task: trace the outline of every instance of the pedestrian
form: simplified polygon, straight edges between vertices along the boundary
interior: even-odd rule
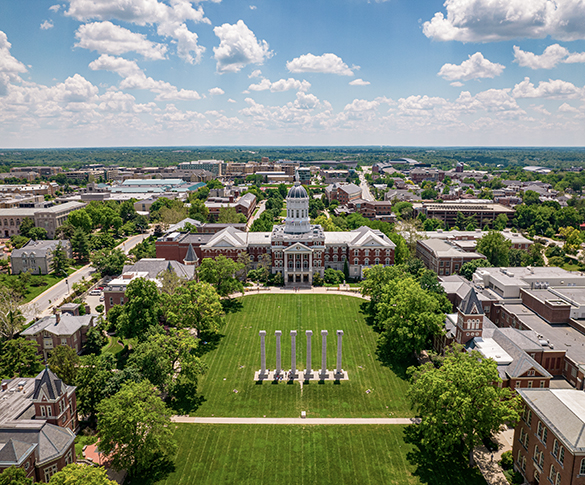
[[[490,462],[493,462],[493,459],[494,455],[492,451],[491,456]]]

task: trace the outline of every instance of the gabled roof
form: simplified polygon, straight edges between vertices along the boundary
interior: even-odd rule
[[[12,464],[16,466],[20,464],[22,459],[26,458],[37,445],[24,442],[16,439],[10,438],[6,444],[0,449],[0,463],[4,468],[5,464]]]
[[[246,233],[231,227],[227,227],[214,235],[202,248],[210,249],[211,248],[232,248],[245,249],[247,246]]]
[[[484,315],[483,307],[481,303],[478,298],[477,294],[474,288],[472,287],[465,298],[461,302],[459,309],[463,314],[468,315],[476,314],[477,315]]]
[[[168,261],[161,258],[143,258],[135,263],[134,265],[125,265],[123,269],[123,273],[146,273],[149,278],[155,280],[164,270],[169,270],[169,265],[176,275],[182,278],[191,279],[194,277],[194,266],[185,265],[177,261],[171,260]]]
[[[30,335],[30,336],[35,335],[42,331],[46,331],[58,336],[60,335],[67,336],[72,335],[82,327],[91,325],[96,315],[92,314],[77,316],[67,313],[63,313],[58,321],[55,315],[46,316],[23,331],[21,335],[25,336]]]
[[[54,400],[66,392],[67,386],[46,366],[44,370],[35,378],[35,386],[31,400],[39,400],[42,392],[49,400]]]
[[[312,249],[305,245],[299,242],[290,246],[283,250],[283,252],[287,253],[302,252],[310,252],[313,250]]]
[[[354,235],[348,246],[353,247],[366,247],[370,246],[373,247],[396,248],[395,244],[380,231],[365,226],[359,228],[350,232]]]
[[[195,252],[191,243],[189,243],[188,250],[186,255],[184,259],[184,262],[197,262],[199,258]]]

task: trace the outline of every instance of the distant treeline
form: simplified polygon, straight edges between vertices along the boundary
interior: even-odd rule
[[[262,157],[267,157],[272,161],[283,159],[304,161],[323,160],[347,160],[366,165],[395,158],[411,158],[444,169],[453,168],[458,161],[466,163],[470,168],[494,170],[517,166],[535,165],[561,169],[565,169],[575,166],[585,166],[585,148],[428,148],[374,147],[222,147],[150,147],[148,148],[96,148],[72,149],[0,150],[0,171],[8,172],[11,167],[23,166],[44,165],[61,166],[68,169],[75,169],[90,164],[98,163],[131,167],[176,165],[182,162],[200,159],[219,159],[235,162],[260,161]]]

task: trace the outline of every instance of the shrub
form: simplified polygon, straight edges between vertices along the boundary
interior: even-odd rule
[[[502,454],[500,462],[501,467],[505,469],[511,469],[513,466],[514,461],[512,451],[511,452],[510,450],[503,453]]]

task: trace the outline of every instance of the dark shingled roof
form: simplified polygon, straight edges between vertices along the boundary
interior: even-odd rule
[[[30,454],[31,449],[36,445],[17,440],[10,438],[3,448],[0,448],[0,462],[18,464],[20,460]]]
[[[475,289],[472,287],[465,298],[461,302],[459,309],[463,314],[468,315],[473,314],[484,315],[483,307],[477,296]]]
[[[184,259],[184,262],[194,262],[198,261],[198,258],[196,253],[195,252],[191,243],[189,243],[188,250],[186,255]]]
[[[299,182],[295,182],[295,185],[290,189],[288,193],[287,198],[308,198],[308,195],[305,189]]]
[[[65,387],[61,379],[59,378],[46,366],[44,370],[35,378],[35,386],[32,398],[34,400],[38,400],[41,390],[44,391],[48,398],[52,400],[56,399],[63,394]]]

